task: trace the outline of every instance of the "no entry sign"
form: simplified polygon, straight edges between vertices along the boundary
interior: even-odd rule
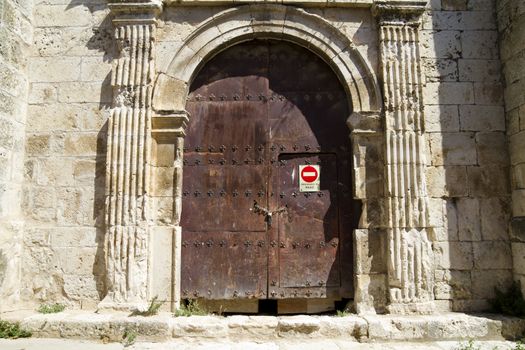
[[[320,165],[299,165],[299,182],[300,192],[315,192],[320,191]]]

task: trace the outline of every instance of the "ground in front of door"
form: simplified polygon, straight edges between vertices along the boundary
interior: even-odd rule
[[[515,350],[523,349],[517,344],[506,340],[522,339],[525,333],[525,319],[492,314],[472,315],[457,313],[439,313],[431,315],[408,316],[392,315],[346,315],[342,317],[326,315],[262,316],[233,315],[224,317],[211,315],[203,316],[175,317],[166,311],[151,317],[134,316],[115,312],[98,314],[82,311],[66,311],[55,314],[40,314],[29,312],[3,313],[1,319],[19,322],[22,328],[32,332],[34,338],[14,340],[0,340],[0,350],[48,350],[72,349],[76,350],[143,349],[159,350],[164,349],[211,349],[215,350],[230,349],[298,349],[302,350],[343,349],[400,349]],[[468,346],[469,339],[475,341],[474,345]]]
[[[469,349],[466,342],[451,341],[414,343],[405,342],[397,343],[363,343],[344,341],[336,341],[328,339],[304,340],[282,340],[262,343],[250,342],[209,342],[203,341],[199,342],[177,341],[158,343],[140,342],[128,346],[118,343],[111,343],[107,344],[78,340],[50,339],[30,339],[0,340],[0,349],[5,350],[112,350],[128,349],[133,350],[201,350],[205,349],[210,350],[286,350],[291,349],[310,350],[338,350],[342,349],[363,350],[459,350],[467,349],[478,350],[513,350],[517,348],[517,343],[502,341],[484,341],[474,342],[473,347]]]

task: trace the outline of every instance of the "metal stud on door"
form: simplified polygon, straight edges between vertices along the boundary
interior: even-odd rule
[[[220,53],[204,66],[192,84],[187,109],[191,116],[187,132],[184,159],[183,200],[182,289],[187,292],[186,297],[200,297],[212,299],[259,298],[314,298],[330,296],[349,296],[352,288],[351,253],[351,223],[341,211],[347,204],[340,192],[350,187],[349,155],[346,150],[350,149],[345,120],[349,114],[346,96],[335,75],[323,61],[307,50],[287,43],[274,41],[254,41],[235,46]],[[319,171],[320,182],[308,192],[301,191],[298,179],[300,167],[307,165]]]
[[[187,108],[191,116],[186,143],[187,151],[184,156],[188,161],[184,169],[183,187],[190,193],[197,191],[206,195],[183,197],[183,213],[182,217],[183,239],[210,243],[204,248],[200,245],[182,246],[182,289],[197,291],[200,296],[210,299],[255,298],[265,297],[259,291],[265,292],[267,288],[267,268],[266,223],[258,217],[249,213],[253,203],[252,188],[259,188],[267,182],[267,164],[253,162],[249,160],[265,157],[267,138],[267,117],[266,102],[258,100],[245,98],[247,94],[267,91],[267,80],[258,78],[265,75],[264,61],[255,61],[253,67],[241,68],[238,57],[248,55],[251,49],[265,56],[266,48],[239,47],[221,55],[208,64],[199,74],[193,84]],[[257,198],[265,206],[267,198]]]

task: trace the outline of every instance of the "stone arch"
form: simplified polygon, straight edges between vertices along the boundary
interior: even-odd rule
[[[373,226],[381,226],[385,217],[376,214],[382,212],[381,200],[382,190],[375,189],[377,181],[373,174],[382,173],[381,156],[383,145],[382,121],[381,116],[383,101],[376,77],[350,39],[321,17],[296,7],[273,4],[254,4],[241,6],[225,10],[204,23],[188,36],[173,57],[166,71],[158,74],[154,86],[152,105],[155,112],[152,119],[152,136],[160,142],[175,142],[174,220],[176,245],[174,251],[173,299],[174,307],[178,307],[181,297],[181,271],[180,267],[181,255],[180,241],[181,237],[180,217],[182,208],[182,152],[188,116],[185,107],[190,85],[202,66],[218,53],[241,42],[257,39],[271,39],[288,41],[308,49],[325,61],[335,73],[345,90],[351,113],[347,121],[350,130],[349,135],[352,141],[352,150],[355,161],[352,176],[354,198],[362,203],[359,227],[367,227],[371,217]],[[355,304],[364,304],[371,303],[369,299],[368,284],[356,278],[355,283]],[[377,295],[374,300],[384,300],[385,296]],[[354,255],[354,260],[360,259]]]
[[[157,112],[183,112],[190,83],[202,65],[219,52],[238,43],[259,38],[285,40],[298,44],[312,51],[325,60],[338,76],[348,95],[354,116],[369,114],[377,115],[381,109],[382,103],[381,94],[374,75],[350,39],[319,16],[307,12],[299,8],[281,5],[261,4],[263,5],[247,5],[225,10],[204,23],[191,34],[175,55],[165,73],[159,74],[155,87],[153,106]]]

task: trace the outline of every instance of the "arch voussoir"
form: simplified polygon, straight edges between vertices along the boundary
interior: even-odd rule
[[[172,60],[165,74],[188,85],[199,70],[202,64],[221,51],[240,42],[257,38],[286,40],[302,46],[316,53],[328,63],[339,77],[351,101],[353,112],[379,112],[382,106],[380,91],[374,75],[359,52],[353,47],[353,43],[342,33],[319,16],[309,13],[302,9],[288,6],[272,4],[242,6],[223,11],[204,23],[187,38]],[[155,87],[154,109],[160,112],[184,109],[177,101],[184,99],[174,98],[173,105],[155,103],[163,93],[166,83],[159,80]]]

